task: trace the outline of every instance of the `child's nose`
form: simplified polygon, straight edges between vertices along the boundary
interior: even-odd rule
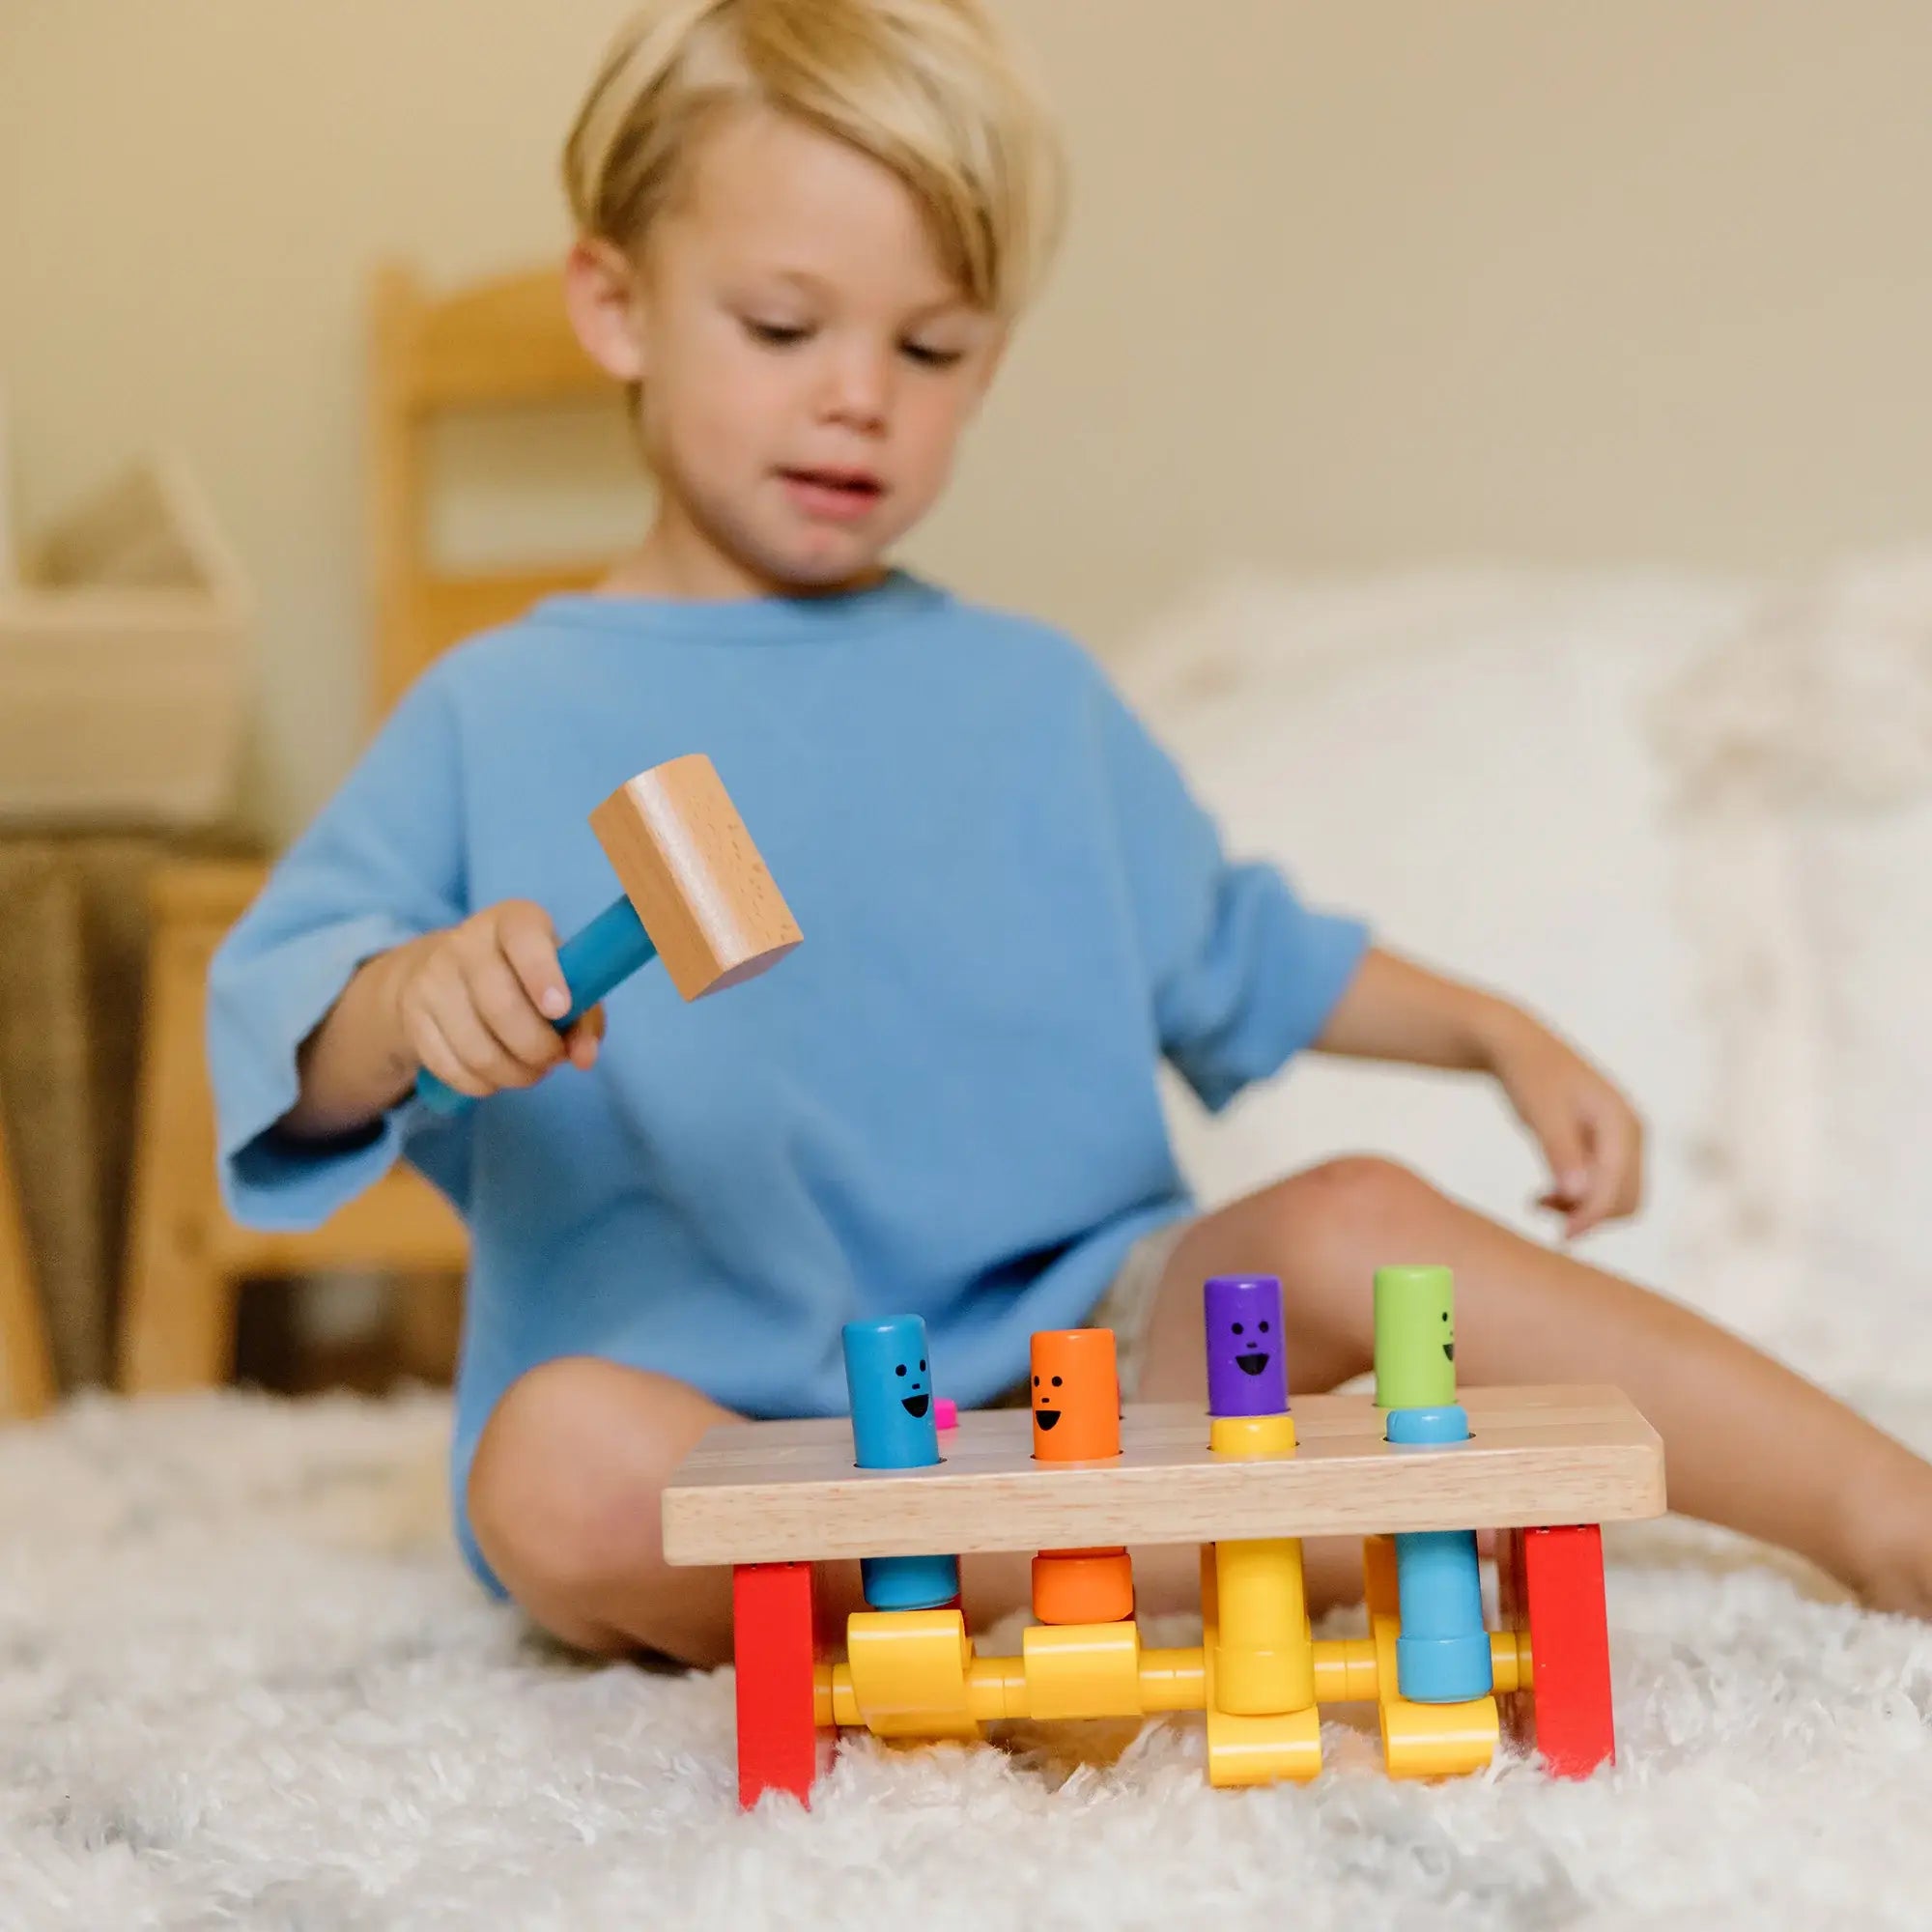
[[[863,429],[875,430],[884,424],[890,410],[892,376],[890,356],[867,346],[854,346],[834,356],[828,378],[827,412],[833,418]]]

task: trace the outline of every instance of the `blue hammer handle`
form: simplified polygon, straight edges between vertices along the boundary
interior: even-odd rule
[[[559,949],[558,963],[573,1001],[565,1015],[552,1023],[559,1034],[566,1033],[585,1012],[658,953],[630,898],[622,895]],[[472,1102],[425,1069],[418,1074],[416,1094],[434,1113],[454,1117]]]

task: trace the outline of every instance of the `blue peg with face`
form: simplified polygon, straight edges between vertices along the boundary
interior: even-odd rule
[[[847,1322],[842,1329],[843,1351],[857,1465],[871,1468],[917,1467],[941,1462],[924,1322],[918,1316],[904,1315],[881,1320]]]

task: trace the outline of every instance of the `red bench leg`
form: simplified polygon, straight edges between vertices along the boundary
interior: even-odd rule
[[[733,1601],[738,1770],[741,1807],[750,1809],[768,1789],[787,1791],[809,1805],[811,1785],[830,1760],[837,1731],[820,1731],[815,1722],[813,1672],[816,1656],[810,1564],[786,1563],[738,1566],[734,1571]]]
[[[1501,1622],[1529,1635],[1532,1688],[1502,1697],[1504,1726],[1513,1746],[1540,1748],[1553,1776],[1585,1777],[1600,1765],[1614,1762],[1615,1748],[1601,1534],[1596,1524],[1571,1527],[1498,1530],[1497,1558]]]

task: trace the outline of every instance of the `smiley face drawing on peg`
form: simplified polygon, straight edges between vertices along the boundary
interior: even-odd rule
[[[1279,1415],[1289,1409],[1288,1373],[1283,1323],[1283,1292],[1279,1278],[1263,1274],[1209,1277],[1203,1288],[1209,1413],[1216,1417]]]
[[[1121,1399],[1116,1338],[1111,1328],[1037,1331],[1031,1338],[1033,1452],[1036,1460],[1074,1462],[1105,1460],[1121,1453]]]
[[[1376,1405],[1383,1410],[1446,1406],[1456,1402],[1454,1278],[1449,1267],[1403,1265],[1378,1268],[1374,1277]]]
[[[881,1468],[926,1466],[940,1462],[925,1329],[921,1317],[905,1315],[876,1321],[846,1322],[841,1333],[858,1466]]]

